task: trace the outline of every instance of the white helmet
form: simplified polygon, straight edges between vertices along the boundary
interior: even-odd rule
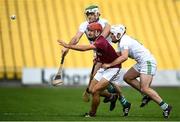
[[[126,32],[126,27],[123,25],[112,25],[111,28],[110,32],[114,34],[117,40],[120,40],[122,37]],[[120,35],[118,38],[117,35],[120,34]]]
[[[98,19],[100,15],[99,7],[96,5],[91,5],[86,8],[85,9],[85,14],[87,15],[89,13],[94,13],[96,15],[96,19]]]

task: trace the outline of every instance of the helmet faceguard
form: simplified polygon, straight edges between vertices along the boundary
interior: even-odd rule
[[[88,21],[89,21],[87,17],[88,17],[89,14],[94,13],[95,15],[96,22],[99,18],[100,14],[98,6],[94,5],[90,5],[92,6],[87,7],[85,10],[86,17]]]
[[[113,25],[112,27],[111,25],[111,30],[110,31],[113,35],[114,33],[114,35],[116,39],[116,40],[120,40],[122,37],[126,32],[126,27],[123,25]],[[120,35],[120,36],[119,37],[119,35]]]

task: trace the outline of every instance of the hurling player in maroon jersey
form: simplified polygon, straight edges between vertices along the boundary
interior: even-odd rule
[[[97,57],[97,61],[103,63],[101,64],[108,63],[109,63],[116,59],[118,56],[115,50],[103,36],[101,36],[102,28],[102,26],[98,23],[94,22],[94,23],[89,24],[87,30],[88,28],[88,33],[87,31],[88,36],[92,38],[94,41],[95,42],[89,45],[72,45],[68,44],[61,40],[58,40],[59,44],[64,47],[67,48],[79,51],[82,51],[95,50]],[[109,84],[114,82],[114,81],[119,75],[121,64],[118,64],[114,66],[107,69],[100,68],[95,75],[90,85],[89,90],[91,92],[92,96],[92,101],[91,110],[86,115],[86,117],[91,117],[96,115],[96,112],[100,102],[100,94],[103,94],[101,93],[106,91],[104,91],[108,86]],[[112,100],[117,99],[117,96],[112,96]],[[105,94],[108,95],[110,94]]]

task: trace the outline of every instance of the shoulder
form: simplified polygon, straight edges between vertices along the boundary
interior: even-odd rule
[[[132,38],[126,34],[121,38],[121,44],[130,44],[132,42]]]
[[[132,44],[131,40],[129,36],[125,34],[121,39],[119,44],[118,42],[118,49],[121,49],[119,50],[124,49],[129,49],[130,48]]]
[[[104,38],[105,37],[101,35],[101,37],[100,35],[97,39],[97,41],[103,43],[101,42],[106,42],[108,41]]]
[[[98,24],[99,22],[102,26],[104,28],[107,23],[108,25],[108,21],[105,19],[101,18],[98,20]]]
[[[99,22],[104,23],[108,23],[108,21],[107,20],[103,18],[99,18]]]
[[[89,24],[87,23],[89,22],[85,21],[81,23],[80,26],[87,26]]]
[[[89,22],[85,21],[81,23],[79,27],[79,31],[84,32],[85,32],[86,28],[87,30],[88,23]]]
[[[106,43],[106,39],[102,36],[101,36],[96,39],[94,44],[96,45],[94,46],[98,46],[97,47],[105,44]]]

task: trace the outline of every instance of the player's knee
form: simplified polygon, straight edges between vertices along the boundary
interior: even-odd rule
[[[91,93],[94,94],[98,91],[96,89],[92,89]]]
[[[92,94],[96,94],[100,92],[95,88],[93,88],[91,92]]]
[[[127,82],[128,82],[132,79],[127,75],[124,75],[123,80]]]

